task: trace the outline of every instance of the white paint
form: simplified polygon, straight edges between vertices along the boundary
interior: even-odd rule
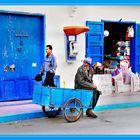
[[[112,20],[119,21],[122,17],[122,21],[133,21],[139,23],[140,23],[139,12],[140,14],[140,6],[0,6],[0,10],[17,11],[23,12],[38,13],[45,14],[46,16],[46,44],[52,44],[54,48],[53,51],[57,58],[58,66],[56,73],[57,74],[61,76],[61,86],[63,86],[63,81],[66,81],[66,84],[68,88],[73,88],[74,82],[74,76],[76,72],[78,67],[82,64],[81,60],[84,59],[85,51],[85,34],[78,35],[77,42],[78,50],[77,61],[71,64],[66,63],[65,56],[65,51],[64,36],[63,27],[72,25],[81,26],[85,25],[86,20],[91,21],[100,21],[101,19],[108,20]]]
[[[32,67],[36,67],[37,65],[37,63],[32,63]]]

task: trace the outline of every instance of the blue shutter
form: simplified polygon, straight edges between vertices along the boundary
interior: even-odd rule
[[[87,21],[86,23],[86,27],[87,25],[90,29],[89,32],[86,33],[86,57],[91,57],[92,59],[92,63],[98,62],[103,63],[104,49],[103,50],[104,40],[104,24],[103,22],[99,22]]]
[[[134,37],[131,42],[131,47],[132,45],[131,51],[131,55],[130,60],[132,68],[132,71],[140,73],[140,24],[136,24],[136,28],[134,25],[135,29],[134,27],[135,30]]]

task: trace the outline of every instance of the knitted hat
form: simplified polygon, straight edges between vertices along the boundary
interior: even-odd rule
[[[86,57],[88,58],[85,58],[83,62],[85,62],[89,64],[90,66],[92,63],[92,59],[90,57]]]

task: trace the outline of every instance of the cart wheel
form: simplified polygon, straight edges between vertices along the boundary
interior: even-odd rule
[[[61,109],[61,108],[50,107],[42,106],[42,109],[46,116],[50,118],[54,118],[55,117],[60,113]]]
[[[71,99],[66,102],[63,109],[64,113],[64,118],[69,122],[74,122],[80,119],[81,115],[83,112],[82,105],[81,101],[76,98],[72,99]]]

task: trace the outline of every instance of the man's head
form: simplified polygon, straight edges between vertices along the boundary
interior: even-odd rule
[[[83,64],[85,68],[89,68],[92,63],[92,59],[89,57],[88,57],[84,59]]]
[[[47,45],[46,48],[46,54],[49,55],[52,53],[52,46],[51,45]]]

